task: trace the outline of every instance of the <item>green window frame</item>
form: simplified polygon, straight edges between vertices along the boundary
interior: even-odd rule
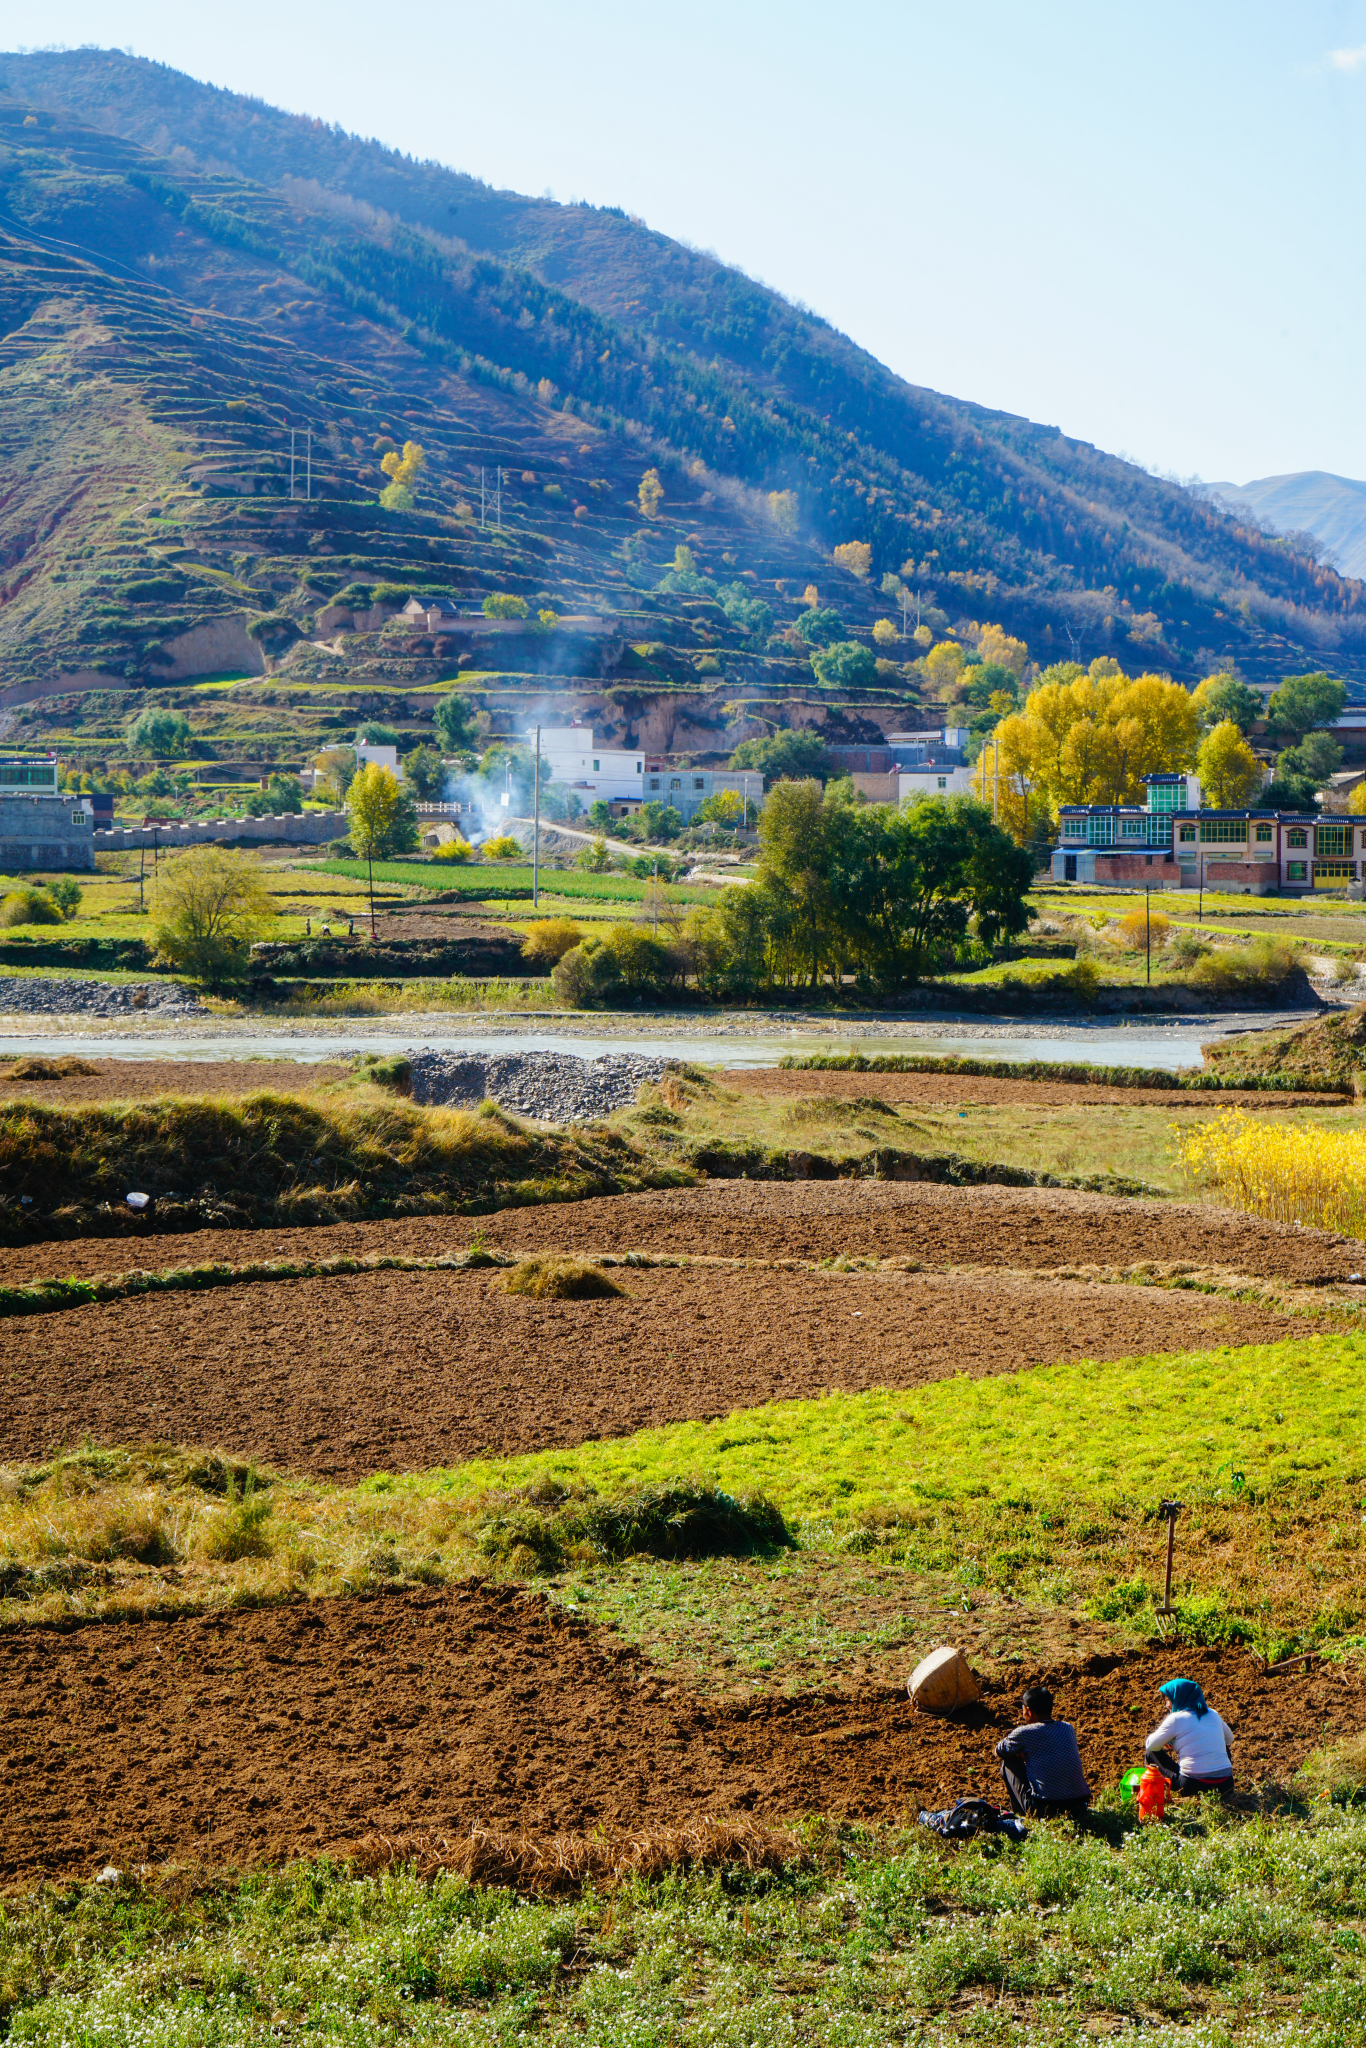
[[[1287,829],[1286,836],[1286,843],[1288,847],[1297,848],[1308,848],[1307,828],[1296,827]]]
[[[1287,861],[1286,870],[1287,880],[1300,881],[1307,879],[1307,862],[1301,861]]]
[[[1245,820],[1212,819],[1208,820],[1201,819],[1199,827],[1201,844],[1223,844],[1246,843],[1247,827]]]
[[[1315,853],[1319,859],[1344,859],[1350,856],[1352,851],[1352,827],[1348,825],[1324,825],[1316,827]]]

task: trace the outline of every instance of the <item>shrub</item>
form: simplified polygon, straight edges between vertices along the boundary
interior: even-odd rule
[[[665,1559],[765,1555],[794,1542],[779,1509],[761,1495],[733,1496],[700,1480],[682,1480],[635,1488],[605,1500],[586,1490],[559,1487],[542,1479],[509,1500],[480,1529],[477,1546],[485,1556],[525,1572],[558,1571],[573,1557],[594,1562],[617,1562],[634,1555]]]
[[[539,1300],[578,1300],[622,1297],[625,1291],[601,1268],[582,1258],[542,1255],[524,1259],[500,1277],[495,1283],[502,1291]]]
[[[83,891],[72,875],[62,875],[44,885],[66,920],[74,919],[83,899]]]
[[[485,841],[481,849],[484,858],[494,860],[505,860],[523,857],[523,849],[520,843],[513,835],[504,833]]]
[[[1136,907],[1119,920],[1118,930],[1126,947],[1143,952],[1150,940],[1153,948],[1160,948],[1166,941],[1171,929],[1170,921],[1160,912],[1147,913],[1144,908]]]
[[[1211,950],[1197,963],[1190,977],[1191,985],[1209,994],[1248,993],[1272,990],[1280,987],[1296,970],[1298,963],[1294,949],[1285,940],[1262,936],[1245,948]]]
[[[561,917],[543,920],[531,926],[524,939],[522,947],[523,958],[532,964],[554,967],[566,954],[581,942],[583,935],[580,927],[570,918]]]
[[[7,927],[31,924],[58,925],[63,921],[61,910],[44,888],[22,887],[7,894],[0,905],[0,922]]]
[[[634,998],[661,995],[679,979],[680,963],[672,949],[631,924],[614,924],[605,933],[590,935],[563,956],[554,970],[553,983],[558,998],[573,1008],[609,1007]]]
[[[442,843],[433,849],[432,858],[437,861],[454,864],[467,863],[472,857],[472,847],[463,837],[457,836],[450,840]]]
[[[125,736],[130,750],[135,756],[165,759],[183,756],[191,746],[193,734],[188,719],[181,713],[165,709],[149,707],[132,720],[126,729]]]

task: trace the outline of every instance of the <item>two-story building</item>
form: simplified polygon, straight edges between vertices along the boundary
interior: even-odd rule
[[[1059,842],[1050,864],[1054,880],[1168,889],[1205,885],[1234,893],[1268,894],[1351,889],[1366,875],[1366,817],[1205,807],[1196,776],[1168,774],[1144,777],[1149,796],[1146,805],[1063,805],[1059,813]]]
[[[0,759],[0,870],[11,875],[29,870],[94,869],[92,808],[78,796],[67,796],[58,791],[58,762],[55,754],[44,757]]]
[[[540,736],[542,775],[577,795],[585,812],[598,800],[606,802],[615,816],[627,815],[649,801],[673,806],[687,825],[710,796],[728,790],[756,805],[762,801],[764,782],[759,771],[691,769],[640,752],[607,748],[597,744],[592,727],[575,723],[563,728],[542,727]],[[535,731],[526,733],[527,744],[535,746]]]

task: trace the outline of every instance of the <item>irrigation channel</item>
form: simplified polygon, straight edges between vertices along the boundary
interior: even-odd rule
[[[123,1019],[106,1030],[74,1029],[53,1018],[35,1032],[28,1019],[0,1019],[0,1052],[20,1056],[60,1053],[104,1058],[203,1061],[259,1059],[321,1062],[369,1052],[384,1055],[424,1048],[459,1054],[538,1050],[595,1058],[601,1054],[631,1052],[729,1067],[773,1067],[785,1056],[818,1053],[911,1053],[1177,1069],[1201,1066],[1201,1044],[1235,1033],[1283,1028],[1303,1021],[1304,1012],[1186,1015],[1164,1025],[1117,1025],[1113,1020],[1040,1025],[1012,1022],[949,1026],[910,1019],[759,1019],[740,1012],[702,1020],[694,1014],[658,1017],[653,1029],[643,1029],[636,1018],[571,1020],[552,1012],[541,1018],[455,1017],[439,1012],[384,1019],[302,1019],[297,1025],[217,1019],[159,1025],[152,1017],[130,1029]]]

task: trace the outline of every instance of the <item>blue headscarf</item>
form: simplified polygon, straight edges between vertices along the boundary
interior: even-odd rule
[[[1197,1682],[1186,1679],[1174,1679],[1163,1684],[1158,1691],[1166,1697],[1175,1711],[1190,1711],[1199,1719],[1210,1711],[1201,1687]]]

